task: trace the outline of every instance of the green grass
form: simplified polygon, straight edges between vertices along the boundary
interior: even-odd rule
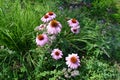
[[[0,43],[0,45],[5,45],[11,49],[21,52],[23,52],[30,49],[30,47],[34,46],[34,44],[33,40],[36,35],[34,33],[34,28],[39,25],[40,25],[40,17],[42,17],[42,15],[46,12],[50,10],[49,7],[50,6],[45,6],[45,8],[43,4],[38,5],[36,2],[35,5],[31,5],[31,3],[29,2],[24,2],[26,1],[21,2],[18,0],[14,2],[9,1],[5,1],[3,0],[1,3],[1,12],[0,16],[1,20],[0,18],[1,27],[0,31],[2,35],[0,35],[5,37],[1,37],[1,42],[4,41],[2,42],[4,43]]]

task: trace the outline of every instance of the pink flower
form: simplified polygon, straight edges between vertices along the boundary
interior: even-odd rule
[[[76,34],[78,34],[80,30],[80,26],[76,26],[78,27],[71,27],[71,31]]]
[[[70,53],[68,57],[66,57],[66,63],[68,66],[69,67],[72,69],[77,69],[78,67],[79,65],[80,67],[80,63],[79,56],[76,54],[71,54],[70,56]]]
[[[62,25],[57,21],[56,20],[52,20],[52,22],[51,20],[47,27],[47,30],[48,34],[57,34],[61,32]]]
[[[56,16],[57,15],[53,12],[49,12],[45,14],[49,16],[52,18],[53,20]]]
[[[43,46],[47,43],[48,43],[48,38],[46,34],[40,34],[36,37],[36,41],[37,45],[42,47]]]
[[[34,30],[41,30],[45,29],[46,25],[45,24],[41,24],[41,25],[36,27]]]
[[[49,15],[45,15],[40,19],[45,23],[51,21],[52,19]]]
[[[56,60],[60,59],[61,57],[62,59],[62,55],[63,55],[61,50],[57,49],[54,49],[52,52],[51,56]]]
[[[79,25],[79,23],[76,19],[72,18],[74,19],[71,19],[67,21],[70,27],[75,27]]]

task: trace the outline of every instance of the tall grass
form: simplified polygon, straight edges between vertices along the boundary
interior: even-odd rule
[[[26,76],[30,76],[30,73],[32,69],[32,66],[36,63],[34,63],[33,59],[38,57],[37,52],[36,54],[32,54],[32,53],[30,50],[36,46],[35,42],[35,38],[36,34],[34,32],[34,28],[39,25],[40,25],[40,17],[42,17],[46,12],[50,11],[50,10],[49,6],[45,6],[45,3],[39,3],[39,4],[34,2],[34,4],[30,2],[32,1],[11,0],[0,0],[0,33],[1,37],[0,42],[0,46],[5,46],[3,47],[7,48],[7,49],[0,51],[0,53],[1,59],[0,57],[1,63],[0,62],[1,68],[0,67],[1,72],[0,75],[1,79],[4,79],[6,76],[6,79],[25,79]],[[31,56],[34,55],[34,57]],[[29,69],[26,68],[29,67]],[[11,74],[12,73],[14,74]]]
[[[13,2],[9,0],[8,1],[4,0],[2,0],[1,3],[1,12],[0,17],[1,15],[0,19],[1,27],[0,31],[1,37],[0,45],[4,45],[10,48],[11,49],[21,52],[24,52],[34,46],[34,42],[33,44],[34,38],[34,30],[35,26],[38,26],[40,21],[40,17],[46,12],[49,11],[49,7],[47,6],[43,7],[45,6],[43,4],[39,5],[36,2],[33,6],[28,0],[28,2],[22,1],[22,2],[19,0],[13,1]]]

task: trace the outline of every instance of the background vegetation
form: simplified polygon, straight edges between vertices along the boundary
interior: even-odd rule
[[[62,59],[61,61],[57,62],[51,58],[50,54],[52,49],[58,47],[62,50],[66,57],[69,54],[73,53],[77,53],[80,57],[81,61],[81,67],[78,69],[80,73],[79,76],[70,78],[69,80],[119,80],[120,78],[120,7],[119,5],[120,1],[116,0],[0,0],[0,36],[1,34],[0,41],[0,79],[3,80],[58,80],[68,80],[64,76],[62,69],[67,66],[64,64],[66,60]],[[42,23],[39,19],[46,13],[50,11],[54,11],[57,15],[57,20],[61,22],[63,27],[62,32],[58,35],[56,40],[54,41],[52,45],[48,46],[50,45],[45,46],[45,48],[41,47],[37,47],[35,41],[36,35],[36,31],[35,33],[34,28]],[[66,22],[68,18],[76,18],[80,23],[81,28],[80,29],[80,33],[77,35],[67,33],[68,30],[69,32],[69,28]]]

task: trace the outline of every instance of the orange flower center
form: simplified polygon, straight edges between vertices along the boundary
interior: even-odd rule
[[[78,31],[76,30],[78,29],[73,29],[74,32]]]
[[[38,34],[38,39],[41,40],[45,39],[44,38],[44,37],[41,33],[39,36]]]
[[[76,19],[72,19],[72,23],[76,23],[77,22]]]
[[[71,61],[72,63],[76,63],[77,62],[77,58],[73,56],[72,58],[71,56]]]
[[[52,20],[51,23],[52,28],[53,27],[57,27],[58,26],[58,22],[56,20]]]
[[[50,12],[47,14],[52,15],[53,15],[53,12]]]
[[[55,53],[56,56],[59,56],[60,53],[57,51]]]
[[[44,18],[48,18],[50,16],[46,15],[45,14]]]

